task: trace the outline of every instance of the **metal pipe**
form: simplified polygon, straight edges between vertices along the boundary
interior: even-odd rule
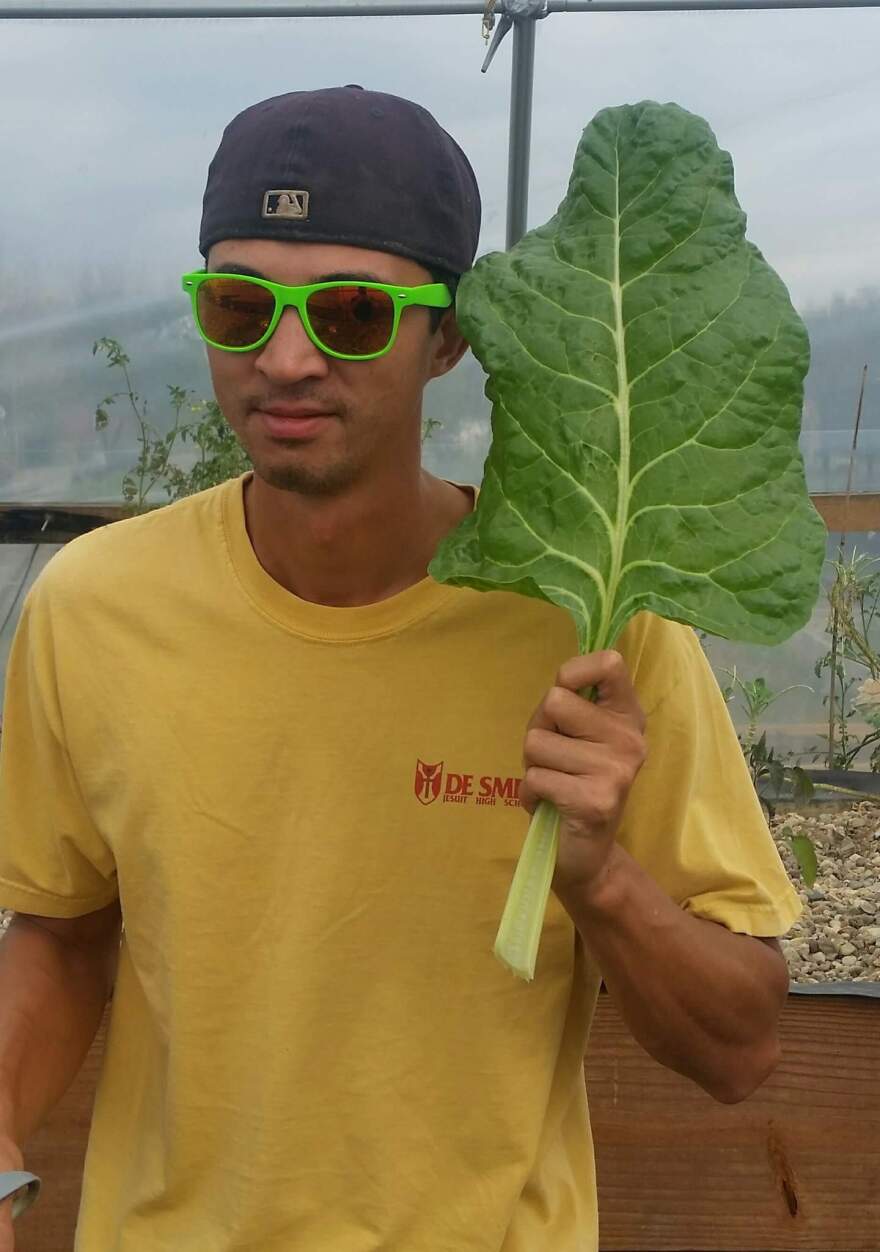
[[[339,17],[400,16],[434,16],[485,13],[485,0],[409,0],[405,3],[382,0],[320,0],[319,4],[310,0],[284,0],[278,3],[225,3],[221,0],[207,0],[203,3],[144,3],[129,5],[112,2],[86,4],[45,3],[41,0],[31,0],[27,3],[0,5],[0,18],[32,19],[49,18],[112,18],[116,19],[139,18]]]
[[[485,0],[409,0],[405,3],[387,3],[374,0],[324,0],[320,3],[298,3],[288,0],[283,3],[225,4],[220,0],[208,0],[203,4],[152,4],[127,5],[115,3],[99,4],[49,4],[39,0],[28,3],[0,4],[0,19],[30,20],[41,19],[117,19],[339,17],[456,15],[484,13]],[[824,9],[880,7],[880,0],[548,0],[548,12],[669,12],[800,9]]]
[[[514,22],[513,64],[512,69],[509,144],[507,223],[507,249],[511,248],[526,233],[527,223],[534,72],[536,33],[536,21],[528,19]]]
[[[661,11],[665,12],[796,9],[822,9],[880,7],[880,0],[549,0],[549,12],[627,12]]]

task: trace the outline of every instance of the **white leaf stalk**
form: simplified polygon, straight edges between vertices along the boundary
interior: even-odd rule
[[[541,800],[536,807],[517,866],[494,946],[495,956],[516,975],[526,981],[533,981],[544,916],[556,862],[558,847],[559,813],[549,801]]]
[[[508,896],[493,951],[498,959],[517,976],[526,981],[533,981],[545,913],[558,853],[560,815],[550,801],[540,800],[533,815]],[[582,698],[595,702],[599,693],[590,687],[578,692]]]

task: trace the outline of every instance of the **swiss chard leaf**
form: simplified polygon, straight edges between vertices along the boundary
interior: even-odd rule
[[[456,307],[459,324],[487,373],[493,435],[476,509],[441,544],[428,570],[438,582],[542,598],[571,612],[582,652],[610,647],[635,613],[647,610],[722,637],[764,644],[779,643],[806,623],[818,595],[826,531],[807,494],[798,437],[809,350],[808,336],[781,280],[745,236],[745,217],[735,197],[732,164],[705,121],[676,106],[645,102],[602,111],[582,134],[567,195],[553,218],[507,253],[489,254],[461,280]],[[558,813],[542,800],[535,809],[496,940],[495,953],[518,976],[531,980],[558,847]]]
[[[781,280],[745,236],[745,217],[735,197],[732,164],[705,121],[675,106],[649,102],[602,111],[582,135],[567,195],[554,217],[506,253],[488,254],[461,281],[456,308],[459,324],[488,375],[493,435],[477,507],[442,543],[428,570],[440,582],[543,598],[572,612],[583,652],[612,645],[633,614],[645,609],[726,638],[765,644],[781,642],[806,623],[816,599],[825,548],[825,527],[808,499],[798,442],[804,379],[809,363],[808,336]]]

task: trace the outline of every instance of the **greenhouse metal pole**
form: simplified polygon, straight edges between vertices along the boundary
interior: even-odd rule
[[[374,17],[467,15],[484,14],[487,0],[413,0],[393,2],[389,0],[308,0],[282,0],[278,3],[226,3],[208,0],[204,3],[146,3],[127,5],[123,3],[63,4],[32,0],[25,3],[0,5],[0,18],[125,18],[274,17]]]
[[[486,0],[410,0],[406,3],[387,3],[382,0],[323,0],[319,3],[297,3],[293,0],[282,3],[225,3],[215,0],[202,4],[171,3],[126,5],[122,3],[88,4],[46,3],[42,0],[31,0],[27,3],[0,4],[0,19],[26,20],[45,19],[151,19],[324,17],[429,16],[483,14]],[[800,9],[823,9],[880,7],[880,0],[547,0],[546,14],[565,12],[671,12]]]
[[[530,17],[514,22],[514,34],[509,137],[507,228],[506,244],[509,250],[526,233],[527,223],[535,51],[536,37],[536,17]]]
[[[626,11],[641,12],[647,11],[674,12],[746,10],[809,9],[820,8],[824,9],[880,7],[880,0],[548,0],[549,13],[566,12],[622,12]]]

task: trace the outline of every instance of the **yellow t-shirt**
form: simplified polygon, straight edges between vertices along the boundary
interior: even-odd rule
[[[96,910],[120,896],[125,924],[117,986],[86,1164],[76,1252],[593,1252],[597,1245],[594,1166],[583,1073],[584,1052],[600,976],[558,899],[551,892],[534,983],[520,981],[491,952],[529,819],[517,800],[526,722],[577,645],[572,619],[560,608],[512,594],[451,588],[427,578],[390,599],[363,607],[335,608],[302,601],[272,580],[254,555],[244,522],[243,477],[145,516],[109,526],[69,543],[46,567],[27,597],[9,661],[0,763],[0,905],[61,918]],[[620,640],[648,715],[650,756],[630,798],[621,840],[671,896],[693,912],[749,934],[784,934],[801,908],[766,829],[716,683],[691,630],[642,614]]]

